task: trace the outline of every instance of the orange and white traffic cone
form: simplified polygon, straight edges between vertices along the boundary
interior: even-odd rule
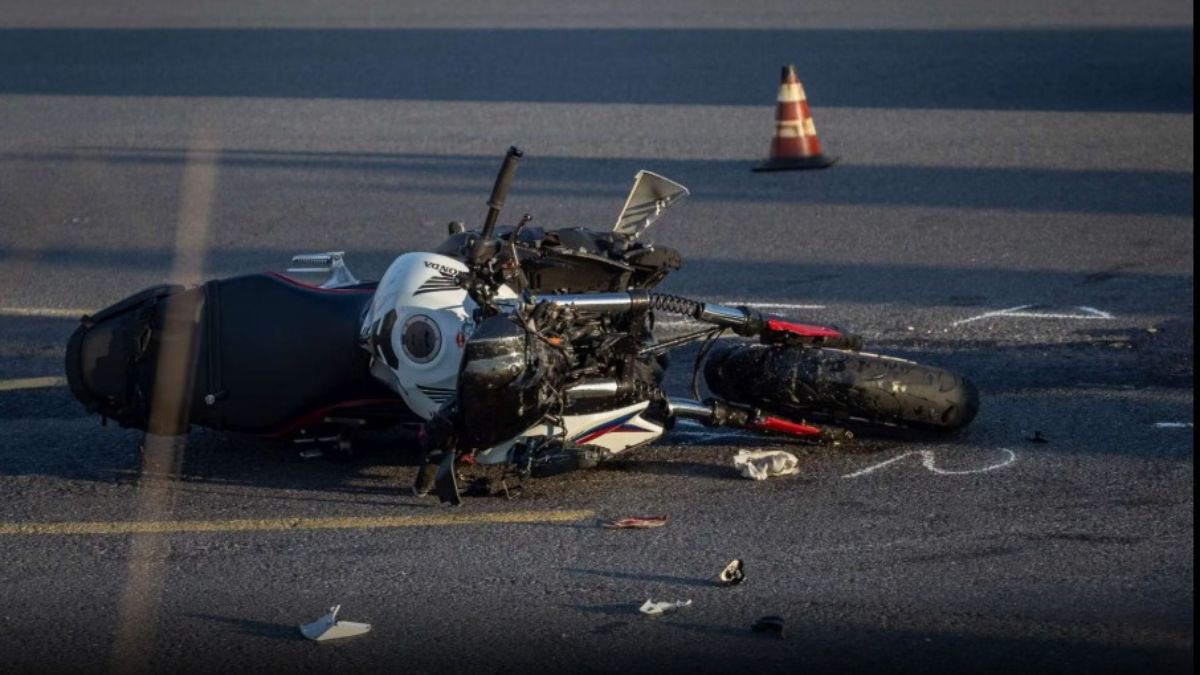
[[[822,154],[821,144],[816,131],[803,87],[797,77],[794,64],[783,67],[777,103],[776,120],[776,130],[772,140],[769,158],[753,171],[772,171],[828,168],[836,159]]]

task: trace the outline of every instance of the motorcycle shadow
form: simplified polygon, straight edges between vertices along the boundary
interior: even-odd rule
[[[738,475],[731,465],[687,461],[669,460],[653,460],[623,459],[603,462],[593,470],[598,471],[604,471],[658,475],[697,477],[705,477],[719,479],[736,479]]]
[[[171,489],[175,491],[221,495],[235,495],[247,490],[274,490],[282,492],[278,497],[293,501],[396,504],[396,497],[409,497],[420,455],[415,435],[402,432],[382,432],[365,437],[351,455],[328,454],[317,457],[303,457],[295,444],[203,430],[196,430],[188,435],[179,469],[165,478],[172,482]],[[132,465],[105,471],[118,482],[135,483],[146,480],[139,453],[134,453]],[[430,508],[434,505],[415,501],[410,505]]]

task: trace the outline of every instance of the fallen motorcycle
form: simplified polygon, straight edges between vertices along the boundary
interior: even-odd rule
[[[512,147],[502,163],[480,231],[451,222],[449,238],[432,251],[399,255],[378,282],[358,282],[339,253],[297,256],[291,273],[329,274],[319,287],[283,274],[263,273],[210,281],[195,288],[161,284],[82,319],[65,352],[70,390],[91,412],[155,435],[181,436],[191,424],[348,450],[361,430],[417,424],[425,456],[415,489],[458,504],[457,461],[505,465],[521,475],[545,475],[591,466],[659,438],[680,419],[819,441],[845,440],[853,427],[898,427],[950,432],[967,426],[978,412],[978,391],[969,380],[944,370],[862,351],[862,339],[836,328],[658,292],[653,289],[682,262],[679,253],[642,236],[666,209],[689,193],[683,186],[650,172],[640,171],[614,227],[608,232],[530,227],[528,214],[513,227],[496,226],[522,153]],[[701,342],[693,369],[690,397],[669,396],[662,385],[670,351]],[[660,338],[654,319],[673,314],[695,325],[677,336]],[[700,375],[712,397],[700,400]],[[717,342],[725,333],[752,339]]]

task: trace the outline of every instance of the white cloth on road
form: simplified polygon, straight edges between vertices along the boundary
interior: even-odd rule
[[[791,475],[799,473],[799,459],[794,455],[784,451],[758,451],[740,450],[734,458],[734,465],[744,477],[755,480],[764,480],[772,476],[780,476]]]

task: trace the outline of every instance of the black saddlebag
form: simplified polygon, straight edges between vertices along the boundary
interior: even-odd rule
[[[82,402],[88,411],[116,421],[124,427],[146,428],[165,322],[170,305],[180,311],[190,304],[194,312],[202,311],[201,290],[187,290],[177,285],[160,285],[145,290],[84,319],[69,339],[65,365],[68,384],[75,397]]]
[[[66,357],[67,378],[73,394],[92,412],[114,420],[123,426],[169,435],[184,433],[189,423],[224,430],[262,434],[280,434],[314,416],[320,421],[322,411],[369,404],[386,404],[389,416],[408,412],[398,397],[369,374],[368,353],[357,345],[360,325],[373,293],[371,288],[332,290],[311,288],[273,274],[256,274],[210,282],[192,290],[170,285],[151,288],[85,320],[70,339]]]

